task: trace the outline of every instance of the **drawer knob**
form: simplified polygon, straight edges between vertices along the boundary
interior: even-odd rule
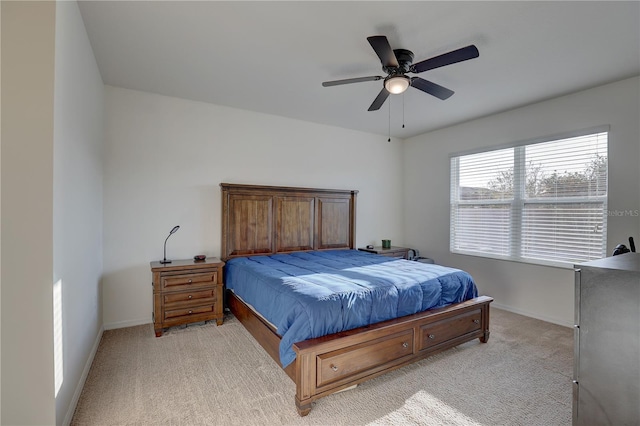
[[[433,334],[429,334],[428,337],[430,339],[435,339],[435,335]]]
[[[188,299],[192,299],[193,296],[192,295],[188,295]]]
[[[188,314],[192,314],[192,312],[194,311],[190,310],[189,309]]]
[[[475,319],[474,318],[473,323],[478,324],[481,322],[477,319]]]
[[[334,372],[338,370],[338,367],[334,365],[331,365],[331,368]]]
[[[407,348],[409,346],[407,342],[403,342],[402,345],[403,348]]]
[[[188,282],[190,285],[192,283],[192,279],[189,279]]]

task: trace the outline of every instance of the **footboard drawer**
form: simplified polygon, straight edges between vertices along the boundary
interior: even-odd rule
[[[319,387],[375,368],[391,361],[413,353],[414,342],[412,329],[393,335],[323,354],[317,355],[317,386]]]
[[[420,327],[418,347],[420,351],[431,348],[449,340],[481,329],[481,310],[478,309],[465,314],[424,325]]]

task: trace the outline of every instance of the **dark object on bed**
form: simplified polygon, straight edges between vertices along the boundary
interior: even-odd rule
[[[297,358],[283,369],[296,384],[295,402],[300,416],[308,414],[315,400],[478,337],[482,343],[489,339],[489,305],[493,299],[484,295],[466,301],[295,343],[293,347]],[[221,256],[224,261],[238,257],[333,249],[353,249],[355,242],[356,191],[226,184],[222,183],[222,237]],[[274,326],[228,290],[228,303],[232,312],[279,365],[279,350],[281,338]]]

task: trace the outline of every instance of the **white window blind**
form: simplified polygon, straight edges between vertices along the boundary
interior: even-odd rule
[[[608,128],[598,128],[572,135],[517,144],[504,148],[481,152],[451,155],[450,248],[451,252],[546,264],[573,264],[606,256]]]

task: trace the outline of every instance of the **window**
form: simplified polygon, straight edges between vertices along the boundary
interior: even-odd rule
[[[608,126],[556,138],[531,141],[489,151],[451,155],[450,252],[544,264],[561,265],[578,263],[606,256]]]

